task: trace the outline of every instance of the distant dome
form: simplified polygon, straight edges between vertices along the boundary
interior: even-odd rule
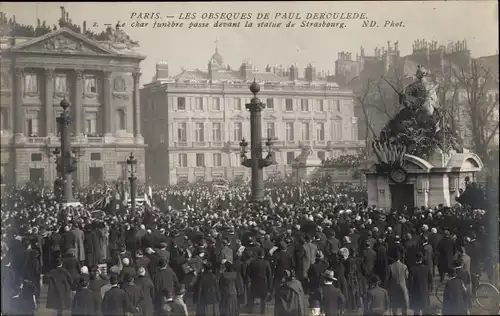
[[[225,67],[224,62],[222,55],[219,54],[218,50],[217,48],[215,52],[212,56],[210,60],[211,63],[214,64],[219,65],[217,66]]]

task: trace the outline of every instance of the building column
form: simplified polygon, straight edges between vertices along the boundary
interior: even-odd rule
[[[75,69],[75,94],[74,98],[75,116],[74,122],[75,130],[75,136],[82,136],[83,132],[82,125],[82,108],[83,86],[83,80],[82,82],[83,75],[83,71],[80,69]]]
[[[135,72],[131,75],[133,75],[133,83],[134,81],[133,88],[133,134],[135,138],[141,137],[140,116],[140,95],[139,90],[140,76],[143,75],[139,72]]]
[[[23,141],[24,137],[25,115],[23,103],[23,87],[24,69],[19,67],[15,68],[15,91],[14,100],[15,107],[14,105],[15,114],[14,131],[16,139],[16,142]]]
[[[45,71],[45,126],[46,136],[54,136],[54,125],[53,121],[54,117],[53,108],[53,98],[54,76],[54,68],[46,68]]]
[[[111,80],[111,71],[103,71],[103,94],[104,98],[103,102],[104,110],[104,130],[105,136],[111,136],[114,132],[113,127],[114,117],[113,119],[112,103]]]

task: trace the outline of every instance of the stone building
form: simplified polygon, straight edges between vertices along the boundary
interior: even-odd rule
[[[54,149],[60,146],[59,133],[56,117],[61,113],[60,102],[65,97],[71,104],[70,108],[72,119],[72,146],[78,161],[78,168],[73,177],[76,185],[82,186],[125,178],[127,174],[125,160],[132,151],[138,160],[138,179],[144,181],[144,143],[140,128],[139,87],[140,63],[145,57],[136,52],[137,45],[119,28],[109,28],[101,34],[95,34],[87,30],[84,22],[83,29],[72,24],[63,7],[58,28],[51,29],[39,23],[36,28],[19,24],[14,20],[7,21],[5,14],[1,16],[0,54],[1,58],[1,170],[3,183],[21,185],[33,181],[50,187],[56,177]]]
[[[142,131],[148,147],[146,151],[146,172],[153,182],[174,184],[182,182],[209,181],[222,178],[228,180],[247,179],[250,171],[241,165],[239,143],[243,138],[250,140],[249,113],[244,106],[252,97],[248,87],[254,79],[262,86],[258,97],[267,105],[262,114],[263,136],[273,138],[278,164],[264,169],[265,177],[289,174],[292,170],[291,164],[305,146],[313,146],[316,155],[320,158],[335,157],[346,154],[355,154],[364,148],[364,141],[358,140],[357,119],[354,114],[352,90],[342,89],[335,83],[325,81],[311,64],[306,67],[303,78],[297,65],[288,67],[267,65],[264,72],[259,72],[250,61],[244,61],[238,69],[233,69],[225,63],[217,48],[208,62],[206,70],[183,70],[180,74],[170,75],[167,62],[158,62],[156,75],[152,82],[145,85],[141,91],[141,103]]]

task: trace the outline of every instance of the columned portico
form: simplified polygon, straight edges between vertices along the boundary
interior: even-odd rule
[[[6,96],[2,109],[9,107],[9,125],[13,133],[3,133],[2,144],[6,149],[2,148],[2,168],[12,168],[2,174],[13,174],[12,182],[19,186],[29,182],[41,182],[51,187],[56,175],[53,150],[61,145],[55,119],[60,115],[59,102],[65,98],[72,105],[69,109],[73,122],[69,128],[70,143],[74,149],[73,155],[78,158],[78,185],[84,186],[105,181],[114,181],[123,176],[121,166],[131,151],[140,162],[144,161],[144,146],[140,129],[140,101],[139,94],[140,62],[145,58],[134,49],[135,45],[121,35],[122,30],[112,30],[116,34],[107,41],[99,41],[66,28],[62,28],[21,43],[9,42],[9,50],[2,54],[2,80],[7,74],[12,84],[7,92],[6,84],[2,84],[2,97]],[[138,182],[144,181],[144,164],[139,162],[137,169]]]
[[[104,131],[105,137],[109,137],[113,136],[114,130],[114,120],[112,108],[112,101],[111,78],[111,71],[103,71],[103,94],[104,116]]]
[[[25,116],[23,102],[23,83],[24,69],[20,67],[15,67],[15,96],[14,100],[15,120],[14,128],[15,138],[15,142],[22,142],[24,139],[24,118]]]
[[[140,86],[139,84],[142,73],[138,72],[135,72],[131,75],[133,75],[134,84],[133,85],[133,134],[136,139],[137,140],[143,137],[141,135],[140,118],[140,94],[139,90]]]
[[[82,82],[83,74],[83,70],[79,69],[75,69],[75,86],[74,105],[75,109],[74,112],[75,118],[74,122],[75,130],[75,135],[80,138],[83,134],[82,123],[82,108],[83,86],[83,80]]]
[[[53,105],[53,100],[54,78],[54,68],[45,68],[44,74],[45,76],[44,80],[45,84],[45,99],[44,97],[45,105],[45,128],[46,136],[53,136],[54,134],[53,126],[54,126],[53,122],[54,118]]]

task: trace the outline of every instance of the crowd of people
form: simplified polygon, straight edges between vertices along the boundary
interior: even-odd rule
[[[7,192],[2,200],[2,313],[8,315],[34,315],[40,304],[41,286],[47,286],[46,308],[54,310],[59,314],[86,315],[187,315],[192,302],[197,315],[216,315],[233,316],[243,312],[267,313],[269,302],[273,302],[276,316],[337,315],[344,311],[356,314],[381,315],[387,312],[406,315],[410,308],[416,314],[433,314],[435,307],[431,302],[434,275],[439,275],[440,282],[446,282],[443,304],[438,308],[446,315],[465,315],[470,311],[471,275],[485,272],[491,278],[494,264],[480,248],[487,240],[485,212],[458,204],[452,207],[417,208],[400,210],[383,209],[367,204],[365,190],[353,184],[329,185],[319,182],[306,182],[298,189],[296,185],[272,183],[265,188],[266,200],[260,203],[249,203],[249,185],[195,185],[184,187],[153,187],[150,205],[139,205],[134,212],[105,186],[75,192],[82,206],[64,208],[57,203],[53,191],[27,187]],[[110,195],[112,200],[103,211],[96,210],[104,195]]]

